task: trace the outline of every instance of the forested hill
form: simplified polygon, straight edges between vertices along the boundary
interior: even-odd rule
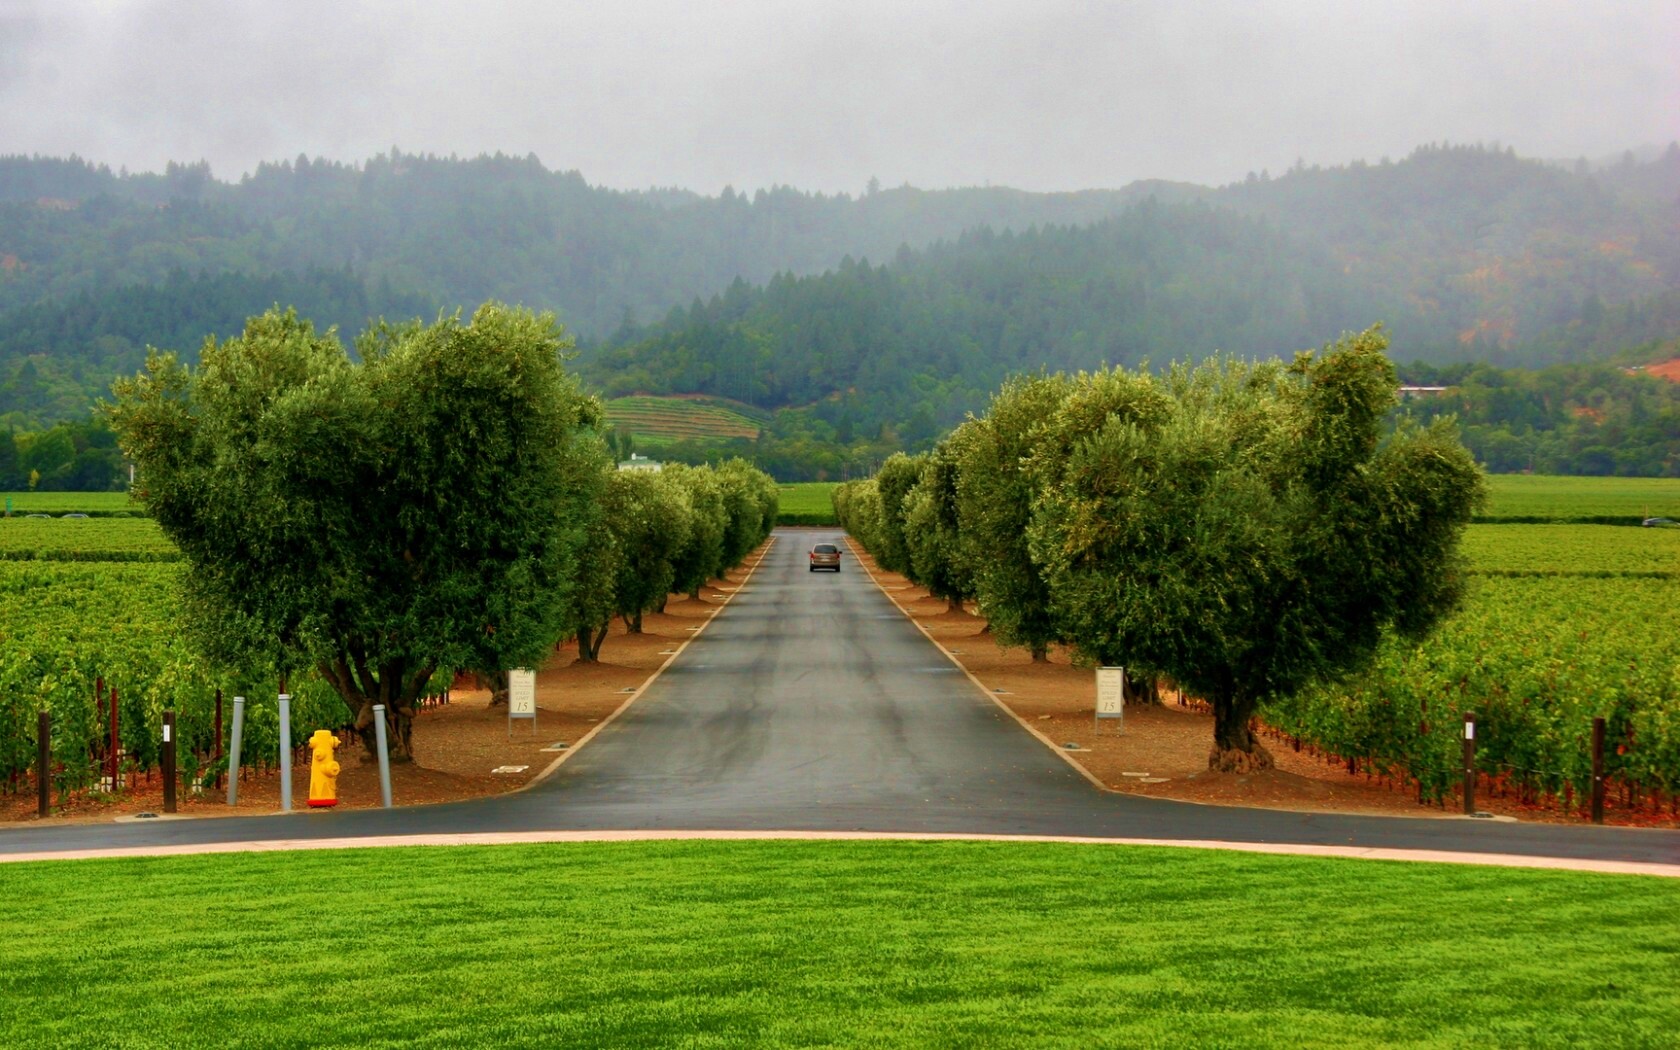
[[[772,408],[805,405],[830,422],[871,430],[890,422],[911,445],[928,439],[974,409],[1010,374],[1042,368],[1067,369],[1172,358],[1172,348],[1226,349],[1246,355],[1284,353],[1321,341],[1322,334],[1368,324],[1379,306],[1326,252],[1291,241],[1261,222],[1202,205],[1165,205],[1149,200],[1114,219],[1080,228],[1048,227],[1021,233],[978,231],[922,251],[903,250],[887,265],[848,261],[831,273],[812,277],[781,276],[758,288],[738,281],[722,295],[677,312],[650,333],[624,332],[613,345],[583,355],[584,375],[609,394],[698,392]]]
[[[230,334],[240,317],[279,302],[353,331],[374,314],[426,314],[495,298],[555,310],[587,342],[608,339],[615,349],[594,357],[593,374],[625,386],[606,364],[622,364],[655,392],[729,392],[766,407],[803,403],[853,386],[945,415],[1011,368],[1196,357],[1216,347],[1251,354],[1320,343],[1344,327],[1388,320],[1401,354],[1525,363],[1533,346],[1555,361],[1589,352],[1576,338],[1602,315],[1680,288],[1680,148],[1647,162],[1576,171],[1478,147],[1427,147],[1400,161],[1259,175],[1220,189],[1152,181],[1114,190],[1044,195],[990,187],[932,191],[872,186],[855,197],[782,189],[707,197],[676,189],[624,192],[589,185],[579,173],[549,171],[531,157],[442,158],[391,153],[354,166],[306,159],[264,166],[236,183],[216,180],[205,165],[172,165],[163,174],[122,174],[74,159],[0,158],[0,417],[38,423],[105,391],[112,374],[134,370],[148,342],[194,355],[203,333]],[[885,317],[898,326],[893,340],[876,336]],[[823,376],[845,375],[849,382],[821,391]],[[720,357],[722,345],[752,350],[746,357]],[[707,328],[708,315],[740,330]]]

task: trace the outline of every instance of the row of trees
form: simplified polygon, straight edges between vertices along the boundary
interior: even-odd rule
[[[1123,666],[1140,682],[1169,678],[1213,705],[1216,733],[1209,768],[1241,771],[1271,765],[1249,724],[1261,704],[1362,667],[1388,632],[1419,636],[1460,601],[1466,569],[1457,545],[1483,493],[1481,474],[1448,420],[1388,427],[1397,384],[1382,332],[1373,329],[1288,363],[1217,360],[1160,375],[1123,369],[1017,378],[1005,384],[983,416],[970,419],[923,456],[893,456],[874,478],[839,486],[833,499],[842,524],[885,568],[905,574],[952,604],[973,599],[1000,643],[1028,648],[1041,661],[1055,644],[1068,646],[1080,662]]]
[[[373,327],[357,341],[354,361],[337,339],[287,310],[252,318],[239,337],[205,344],[196,368],[154,351],[144,372],[117,383],[107,417],[138,472],[135,491],[188,562],[181,613],[200,650],[219,667],[319,674],[343,699],[366,741],[373,740],[374,705],[384,704],[396,753],[408,756],[415,702],[440,668],[495,672],[539,664],[559,639],[576,634],[592,658],[609,618],[623,614],[633,626],[676,585],[690,590],[732,567],[766,536],[776,517],[776,488],[769,478],[741,462],[656,476],[615,473],[599,405],[562,366],[570,344],[551,315],[487,304],[470,318]]]

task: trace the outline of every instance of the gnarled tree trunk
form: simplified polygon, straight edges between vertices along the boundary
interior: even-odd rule
[[[353,727],[360,735],[368,756],[378,754],[374,706],[384,705],[389,759],[396,764],[412,761],[412,728],[418,698],[436,668],[429,666],[412,669],[400,658],[376,665],[369,662],[359,645],[352,644],[338,659],[317,665],[323,677],[339,694],[354,718]]]
[[[1209,756],[1209,770],[1217,772],[1251,773],[1273,768],[1274,762],[1269,752],[1255,737],[1251,728],[1251,721],[1257,706],[1257,699],[1234,689],[1220,691],[1211,698],[1215,721],[1215,742]]]

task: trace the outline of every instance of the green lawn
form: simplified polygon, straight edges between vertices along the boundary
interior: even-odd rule
[[[1490,519],[1521,518],[1567,520],[1601,518],[1619,518],[1634,521],[1655,515],[1680,519],[1680,478],[1625,478],[1524,475],[1490,475],[1489,480],[1490,504],[1481,513]]]
[[[0,1031],[6,1045],[749,1046],[1670,1046],[1680,1023],[1680,895],[1673,880],[1163,849],[976,843],[716,843],[694,842],[367,850],[0,866]]]
[[[805,482],[779,485],[779,520],[784,524],[817,525],[837,525],[832,502],[832,493],[837,484],[833,482]]]

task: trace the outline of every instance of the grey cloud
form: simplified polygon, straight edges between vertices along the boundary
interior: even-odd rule
[[[991,182],[1039,189],[1118,185],[1143,176],[1222,182],[1263,167],[1401,155],[1424,141],[1501,141],[1535,156],[1597,155],[1680,137],[1679,5],[1491,1],[1461,7],[1438,3],[1039,2],[801,3],[756,0],[714,5],[669,2],[472,4],[176,2],[134,0],[97,6],[0,2],[0,152],[76,153],[140,169],[205,157],[223,177],[302,152],[355,161],[392,146],[440,153],[528,152],[612,186],[685,185],[708,191],[779,184],[857,191],[869,177],[934,186]]]

